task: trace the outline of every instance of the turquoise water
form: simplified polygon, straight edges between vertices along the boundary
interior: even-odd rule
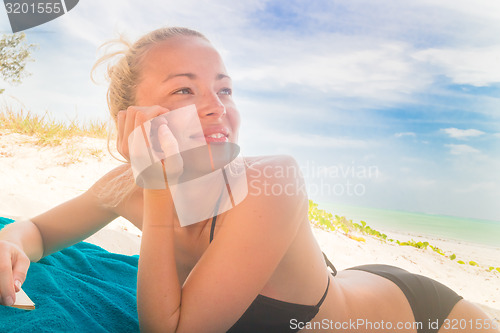
[[[319,208],[330,212],[335,215],[343,216],[356,222],[363,220],[371,227],[380,231],[404,233],[449,239],[460,240],[490,246],[500,247],[500,222],[475,219],[461,218],[448,216],[379,209],[346,205],[342,204],[322,203],[318,203]]]

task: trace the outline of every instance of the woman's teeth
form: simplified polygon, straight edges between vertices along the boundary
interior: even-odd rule
[[[216,133],[212,134],[206,136],[208,137],[213,138],[221,138],[225,137],[225,135],[221,133]]]

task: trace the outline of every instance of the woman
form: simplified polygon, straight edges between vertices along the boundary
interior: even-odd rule
[[[6,268],[0,273],[0,293],[4,304],[12,303],[14,295],[24,281],[29,263],[87,237],[118,216],[123,216],[143,231],[138,274],[137,303],[141,330],[167,332],[273,332],[306,330],[317,331],[363,331],[438,332],[453,332],[446,323],[455,319],[488,322],[489,318],[476,307],[437,282],[386,266],[361,267],[344,271],[332,277],[312,232],[307,216],[308,202],[306,195],[299,190],[302,180],[293,172],[284,173],[282,177],[272,177],[272,169],[297,169],[295,161],[287,156],[245,158],[247,176],[250,190],[246,198],[232,209],[197,223],[181,227],[170,189],[153,189],[122,185],[131,179],[130,164],[126,164],[110,172],[82,195],[28,221],[18,222],[8,226],[0,233],[1,266]],[[197,32],[182,28],[165,28],[148,33],[126,51],[116,65],[109,68],[110,84],[107,101],[118,128],[118,151],[130,161],[128,138],[135,128],[154,118],[181,107],[194,104],[207,142],[238,142],[239,115],[232,98],[231,80],[218,53],[206,38]],[[269,188],[288,189],[277,196],[263,189],[264,184]],[[166,124],[161,133],[174,145]],[[421,328],[411,324],[416,321],[421,322]],[[478,331],[475,326],[462,331]],[[439,305],[429,311],[430,305]]]

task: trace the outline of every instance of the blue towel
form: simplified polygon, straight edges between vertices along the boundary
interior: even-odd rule
[[[22,310],[4,306],[0,306],[0,332],[93,332],[139,332],[136,302],[136,291],[138,256],[127,256],[108,252],[100,247],[85,242],[81,242],[44,258],[36,263],[31,263],[23,289],[34,302],[37,309],[30,311]],[[0,229],[14,221],[0,217]]]

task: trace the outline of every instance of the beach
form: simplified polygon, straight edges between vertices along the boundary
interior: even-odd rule
[[[82,137],[71,137],[59,146],[37,146],[35,137],[0,130],[0,183],[2,190],[0,194],[0,216],[15,218],[27,218],[32,217],[83,193],[98,179],[115,167],[123,163],[111,157],[106,148],[106,140]],[[443,250],[447,254],[455,253],[458,259],[452,260],[429,249],[420,249],[409,246],[402,246],[365,235],[358,234],[366,241],[353,240],[340,232],[327,231],[314,227],[314,233],[322,249],[339,270],[362,264],[376,263],[395,265],[415,273],[430,277],[450,287],[465,298],[480,306],[493,318],[500,319],[500,271],[488,271],[487,266],[500,267],[500,247],[490,246],[440,238],[431,239],[416,235],[405,233],[384,232],[391,238],[402,240],[427,241]],[[118,218],[100,231],[85,240],[100,246],[109,251],[128,255],[139,254],[141,235],[140,231],[123,218]],[[477,262],[479,267],[456,263],[461,258]]]

